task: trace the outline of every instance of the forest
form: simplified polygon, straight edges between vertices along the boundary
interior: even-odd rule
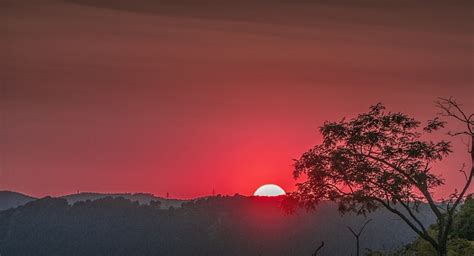
[[[301,211],[295,214],[288,214],[282,207],[283,198],[248,197],[237,195],[209,197],[183,203],[182,207],[163,209],[158,201],[152,201],[148,204],[139,204],[128,199],[107,197],[95,200],[80,201],[70,205],[66,199],[48,197],[29,202],[25,205],[0,212],[0,253],[6,255],[183,255],[311,255],[321,242],[325,241],[325,246],[318,255],[348,255],[355,254],[355,241],[346,227],[358,228],[369,217],[372,221],[361,236],[362,252],[371,255],[431,255],[429,245],[420,240],[415,240],[416,235],[404,225],[395,225],[400,222],[390,217],[390,213],[382,210],[363,217],[352,215],[340,215],[335,204],[328,202],[322,204],[314,211]],[[474,220],[473,215],[474,205],[470,197],[457,215],[450,251],[456,250],[460,253],[448,255],[470,255],[461,253],[473,252],[466,240],[473,240]],[[430,212],[421,205],[420,212],[428,223],[434,221],[433,217],[426,214]],[[420,254],[418,250],[425,250],[426,254]]]

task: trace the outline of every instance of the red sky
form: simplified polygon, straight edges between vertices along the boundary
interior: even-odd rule
[[[127,1],[102,0],[100,6],[91,6],[92,0],[46,0],[30,1],[0,0],[1,66],[1,156],[0,189],[15,190],[36,196],[68,194],[78,191],[170,193],[172,197],[187,198],[208,195],[214,190],[222,194],[252,194],[260,184],[275,183],[287,190],[293,190],[291,161],[320,140],[317,129],[325,120],[338,120],[366,110],[369,105],[382,101],[392,110],[405,112],[424,120],[436,113],[432,101],[439,96],[455,96],[471,113],[474,107],[471,1],[433,1],[428,5],[421,1],[361,1],[357,4],[342,0],[333,4],[313,3],[305,1],[227,1],[207,0],[199,4],[191,0],[163,1],[140,0],[124,6]],[[436,194],[444,197],[465,178],[456,171],[468,157],[460,141],[455,141],[456,153],[438,170],[446,179],[448,185]]]

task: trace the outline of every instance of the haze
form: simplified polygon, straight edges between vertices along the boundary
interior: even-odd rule
[[[472,109],[473,103],[472,1],[458,1],[454,4],[443,1],[318,1],[242,1],[142,0],[138,1],[48,0],[29,1],[1,0],[0,16],[1,76],[1,157],[0,187],[37,196],[69,194],[77,191],[170,193],[175,198],[197,197],[214,192],[224,194],[252,194],[261,184],[274,183],[289,191],[293,189],[291,161],[320,140],[317,129],[325,120],[340,120],[366,110],[369,105],[383,101],[390,110],[405,112],[423,120],[430,118],[437,112],[432,103],[437,96],[453,96]],[[457,171],[468,157],[461,141],[455,140],[455,155],[439,168],[448,185],[435,195],[446,196],[465,179]]]

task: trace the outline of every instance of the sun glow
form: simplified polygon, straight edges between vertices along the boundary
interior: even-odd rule
[[[276,185],[272,184],[261,185],[254,193],[254,196],[279,196],[284,195],[286,194],[284,190],[280,187]]]

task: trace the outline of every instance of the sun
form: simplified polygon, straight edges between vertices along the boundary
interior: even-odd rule
[[[286,193],[282,188],[277,185],[273,184],[266,184],[261,186],[254,192],[254,196],[265,196],[269,197],[285,195]]]

